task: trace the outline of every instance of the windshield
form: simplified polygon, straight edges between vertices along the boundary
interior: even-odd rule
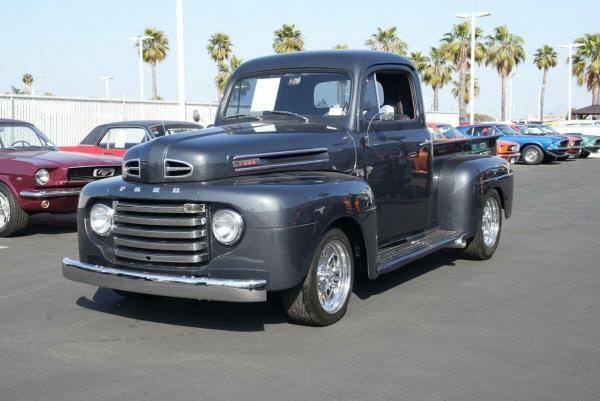
[[[12,150],[38,148],[45,148],[56,149],[56,146],[46,137],[32,126],[26,125],[0,125],[0,149],[10,149]]]
[[[455,128],[454,126],[450,125],[438,125],[437,128],[446,138],[451,139],[459,139],[464,138],[464,135]]]
[[[538,127],[545,133],[550,134],[559,134],[558,132],[551,127],[542,125]]]
[[[505,135],[519,135],[517,132],[508,126],[506,125],[498,125],[495,127]]]
[[[296,119],[305,121],[312,118],[338,118],[345,117],[348,113],[350,104],[351,82],[349,76],[343,73],[321,72],[304,72],[298,73],[273,74],[242,78],[235,82],[229,96],[223,116],[224,120],[241,118],[264,119]]]
[[[524,130],[523,132],[524,134],[535,135],[544,135],[547,133],[539,126],[527,126]]]

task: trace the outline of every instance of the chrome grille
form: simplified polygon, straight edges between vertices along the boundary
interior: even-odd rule
[[[559,146],[559,147],[564,148],[568,147],[569,143],[569,140],[562,140],[564,141],[560,141]]]
[[[165,159],[164,164],[164,174],[165,178],[183,178],[192,175],[193,169],[192,165],[186,162],[170,159]]]
[[[129,177],[140,178],[140,170],[141,172],[140,164],[140,160],[138,159],[131,159],[133,160],[128,160],[123,163],[123,167],[122,169],[124,178]]]
[[[93,166],[91,167],[77,167],[69,168],[67,174],[67,180],[71,182],[90,181],[117,176],[121,174],[121,166]]]
[[[207,221],[207,209],[205,204],[195,203],[157,203],[137,201],[113,201],[113,207],[115,211],[113,235],[116,257],[119,262],[149,268],[190,269],[196,269],[201,267],[209,261]]]

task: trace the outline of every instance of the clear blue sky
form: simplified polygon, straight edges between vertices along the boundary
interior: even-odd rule
[[[364,40],[379,27],[397,26],[399,35],[409,44],[410,50],[428,51],[453,24],[460,21],[453,17],[456,12],[491,10],[495,15],[479,20],[478,24],[489,34],[496,25],[507,24],[511,31],[524,37],[527,56],[526,63],[518,67],[514,87],[518,116],[537,110],[537,88],[542,76],[532,63],[533,53],[540,45],[565,43],[585,33],[599,31],[600,1],[572,0],[568,2],[540,1],[386,1],[368,2],[351,0],[341,1],[306,0],[302,1],[214,1],[184,0],[186,89],[188,100],[217,99],[213,81],[216,69],[206,52],[206,41],[213,32],[222,31],[231,36],[235,54],[245,60],[271,53],[273,31],[285,23],[293,23],[303,32],[307,49],[327,49],[338,43],[346,43],[352,48],[364,48]],[[165,31],[171,42],[172,52],[158,68],[158,93],[166,99],[177,99],[175,0],[126,0],[68,1],[0,0],[1,25],[0,92],[8,92],[11,85],[22,86],[21,75],[27,71],[35,76],[46,75],[37,83],[38,91],[67,96],[103,96],[103,84],[97,77],[101,75],[115,75],[111,85],[111,96],[138,98],[137,55],[132,43],[126,38],[140,33],[146,27],[155,27]],[[499,114],[500,80],[494,69],[482,66],[477,73],[482,91],[476,102],[478,112]],[[560,112],[566,109],[567,68],[565,64],[566,54],[564,49],[559,51],[561,64],[550,72],[546,101],[547,112]],[[591,104],[591,95],[574,84],[573,103],[575,107]],[[456,111],[457,104],[448,87],[443,90],[440,106],[443,110]],[[150,94],[150,68],[145,66],[146,94]],[[432,98],[431,90],[426,88],[425,97]]]

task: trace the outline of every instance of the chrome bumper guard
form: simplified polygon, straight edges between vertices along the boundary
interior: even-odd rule
[[[75,281],[107,288],[146,294],[195,299],[220,301],[241,302],[266,302],[266,280],[246,280],[220,279],[204,277],[191,277],[157,274],[127,270],[84,263],[67,257],[62,260],[62,273],[65,278]]]
[[[77,196],[81,193],[81,188],[74,188],[76,189],[52,190],[30,191],[24,190],[19,193],[21,197],[28,198],[47,198],[58,197],[73,196]]]

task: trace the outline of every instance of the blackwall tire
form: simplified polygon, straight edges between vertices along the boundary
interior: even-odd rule
[[[295,322],[307,325],[318,326],[325,326],[333,324],[340,320],[346,312],[351,295],[354,279],[354,259],[350,242],[342,230],[336,228],[328,231],[323,237],[318,246],[304,281],[297,287],[282,292],[282,302],[287,315]]]

